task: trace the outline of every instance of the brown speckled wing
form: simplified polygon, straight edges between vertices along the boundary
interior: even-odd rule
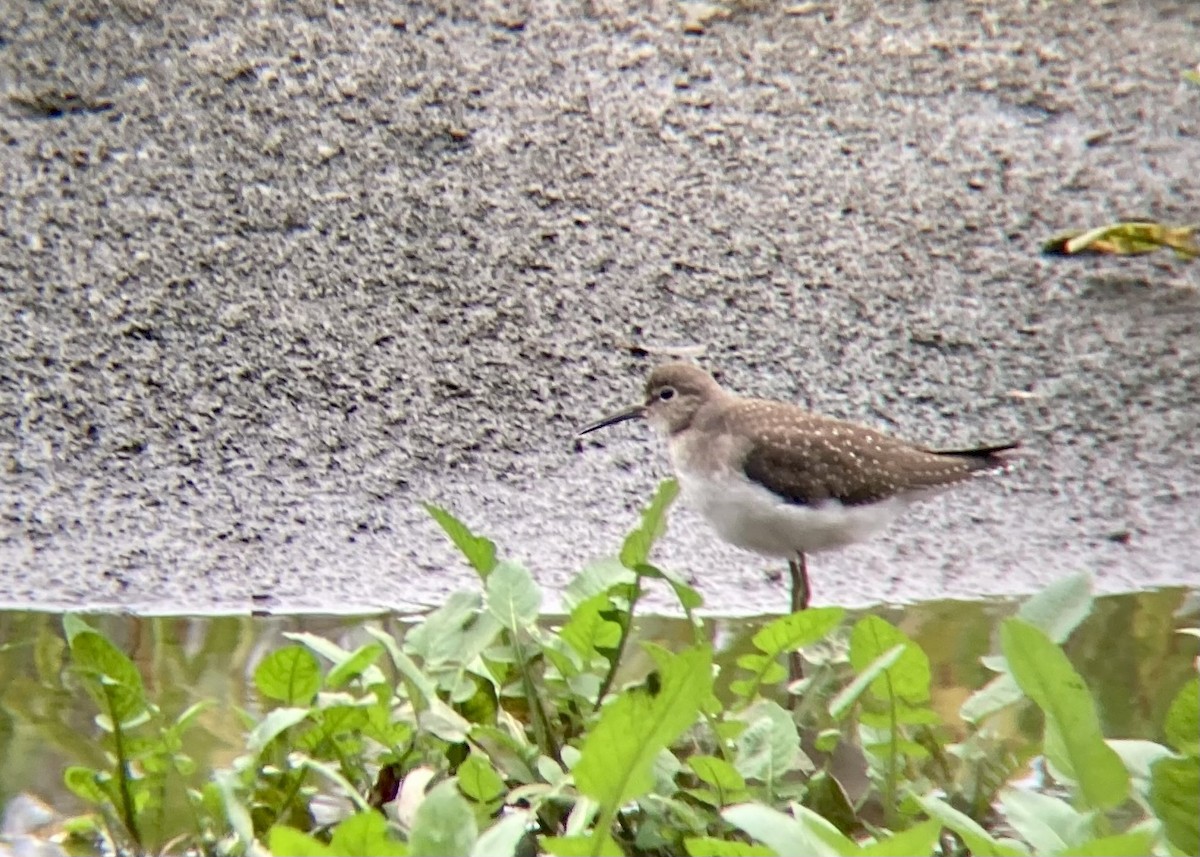
[[[850,506],[878,502],[901,493],[933,489],[959,482],[977,471],[1002,465],[1002,460],[996,454],[1013,445],[941,453],[918,447],[863,426],[811,414],[788,405],[760,400],[745,400],[729,415],[750,438],[742,464],[747,477],[791,502],[810,506],[832,498]]]

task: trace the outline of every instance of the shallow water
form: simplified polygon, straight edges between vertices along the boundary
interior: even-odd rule
[[[216,700],[186,740],[202,770],[225,766],[243,750],[243,727],[237,711],[258,709],[251,676],[263,655],[286,643],[284,631],[309,631],[350,647],[368,640],[363,628],[370,625],[400,634],[411,617],[397,615],[147,616],[107,613],[85,617],[134,659],[145,678],[148,695],[170,714],[200,699]],[[51,613],[0,611],[0,806],[23,794],[33,795],[68,816],[85,808],[62,784],[62,771],[69,764],[100,764],[101,753],[92,705],[65,668],[62,616]],[[1067,651],[1099,702],[1105,734],[1110,737],[1157,739],[1165,708],[1190,671],[1196,639],[1174,631],[1200,624],[1200,593],[1177,588],[1097,598],[1092,611],[1068,641]],[[918,641],[931,659],[935,708],[953,725],[961,702],[993,675],[979,661],[992,651],[999,622],[1017,610],[1017,601],[947,601],[900,607],[878,607],[872,611],[897,624]],[[750,636],[772,616],[728,619],[710,616],[705,623],[721,664],[730,664],[750,647]],[[692,638],[685,619],[647,615],[638,623],[641,638],[683,644]],[[645,667],[633,646],[627,669],[632,676]],[[1012,728],[1037,730],[1037,724],[1018,717]]]

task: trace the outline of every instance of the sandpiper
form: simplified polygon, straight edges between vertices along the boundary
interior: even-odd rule
[[[1015,442],[957,450],[934,450],[901,440],[865,426],[816,414],[789,403],[738,396],[722,388],[711,375],[690,363],[674,362],[655,367],[646,383],[644,401],[581,428],[578,436],[632,419],[644,418],[667,439],[669,454],[685,501],[699,511],[723,540],[757,553],[789,559],[792,612],[807,608],[810,596],[805,555],[862,541],[882,530],[912,503],[981,472],[1001,468],[1006,464],[1004,453],[1019,446]]]

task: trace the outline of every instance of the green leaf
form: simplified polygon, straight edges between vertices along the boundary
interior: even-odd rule
[[[314,838],[310,835],[290,827],[275,825],[268,832],[268,847],[273,857],[331,857],[342,853],[349,854],[353,852],[340,852]]]
[[[542,597],[541,592],[528,570],[516,563],[506,561],[498,564],[486,580],[487,606],[493,616],[511,633],[524,629],[536,622],[539,615]]]
[[[1130,783],[1129,776],[1116,752],[1104,742],[1093,698],[1088,689],[1059,646],[1051,641],[1043,631],[1021,620],[1013,618],[1005,621],[1001,628],[1001,647],[1014,678],[1027,696],[1041,708],[1045,716],[1045,751],[1048,760],[1061,774],[1078,785],[1079,794],[1088,808],[1109,809],[1122,802],[1129,795]]]
[[[687,763],[699,779],[717,790],[719,802],[722,806],[745,798],[746,783],[742,775],[728,762],[718,757],[705,755],[695,755],[688,758]]]
[[[728,841],[717,839],[713,837],[689,837],[684,840],[685,849],[689,857],[776,857],[776,852],[769,847],[745,843],[738,841]]]
[[[679,492],[678,483],[671,478],[660,483],[653,498],[642,514],[640,525],[625,538],[620,554],[621,563],[632,570],[648,562],[650,552],[654,544],[666,530],[668,510]]]
[[[1130,855],[1149,855],[1154,853],[1152,848],[1155,838],[1153,832],[1146,830],[1138,830],[1089,840],[1072,846],[1068,851],[1060,852],[1075,857],[1130,857]]]
[[[792,805],[797,817],[793,817],[758,803],[747,803],[726,808],[720,815],[728,822],[769,847],[778,855],[811,855],[815,857],[838,857],[857,853],[857,846],[825,819],[801,806]]]
[[[64,771],[63,778],[64,783],[69,790],[77,796],[88,802],[98,804],[107,804],[110,800],[110,796],[98,782],[99,772],[90,768],[79,766],[70,766]]]
[[[460,790],[466,797],[480,803],[487,803],[502,797],[506,785],[487,759],[478,753],[472,753],[460,764],[456,773]]]
[[[256,849],[253,824],[249,810],[238,794],[237,775],[231,770],[218,770],[212,775],[224,812],[225,817],[236,837],[240,841],[237,853],[251,853]]]
[[[636,567],[636,572],[644,577],[662,580],[670,586],[681,606],[684,611],[689,611],[697,609],[703,605],[703,598],[697,590],[689,585],[675,574],[651,565],[643,563]]]
[[[495,543],[486,538],[475,535],[464,523],[442,508],[430,503],[422,503],[425,510],[439,525],[482,579],[486,579],[497,564]]]
[[[822,639],[840,623],[845,614],[845,609],[838,607],[818,607],[783,616],[770,622],[755,633],[752,639],[753,644],[768,656],[773,657],[792,652]]]
[[[341,821],[333,830],[329,847],[330,853],[340,855],[354,855],[354,857],[406,857],[408,850],[402,842],[390,835],[387,822],[380,813],[369,808]]]
[[[1080,813],[1065,801],[1047,794],[1020,788],[1005,788],[1000,795],[1000,807],[1007,821],[1018,834],[1033,847],[1035,853],[1048,854],[1069,853],[1065,851],[1091,836],[1092,815]]]
[[[603,834],[599,843],[593,842],[593,837],[583,836],[541,837],[538,842],[546,852],[554,857],[589,857],[593,855],[600,857],[623,857],[623,852],[613,839],[608,834]]]
[[[479,593],[459,591],[451,594],[442,606],[428,614],[423,622],[410,630],[405,638],[405,648],[423,658],[425,669],[431,673],[445,665],[464,665],[469,663],[495,641],[503,627],[491,613],[484,610]]]
[[[603,613],[612,609],[608,594],[602,592],[581,601],[573,608],[567,621],[559,632],[559,636],[584,658],[589,659],[595,655],[600,654],[602,649],[615,649],[620,639],[621,627],[618,623],[606,619]]]
[[[347,800],[359,811],[368,811],[372,808],[364,797],[346,777],[339,766],[312,757],[298,751],[294,751],[288,754],[287,761],[292,768],[305,770],[316,774],[327,780],[341,791],[343,797]]]
[[[1107,739],[1106,743],[1117,753],[1126,769],[1133,779],[1135,784],[1144,794],[1148,794],[1152,765],[1161,759],[1174,756],[1169,748],[1156,742],[1136,739]]]
[[[743,777],[766,783],[770,789],[787,773],[807,759],[801,755],[799,737],[793,716],[772,700],[761,700],[736,716],[749,725],[735,740],[736,754],[734,766]]]
[[[474,814],[469,803],[460,793],[455,779],[450,779],[441,783],[429,791],[417,809],[408,843],[411,853],[426,857],[454,857],[470,853],[477,837],[477,826]]]
[[[1091,589],[1091,576],[1085,572],[1056,580],[1024,602],[1015,616],[1040,629],[1055,643],[1064,643],[1071,633],[1091,612],[1093,605]]]
[[[504,816],[480,835],[471,852],[471,857],[515,857],[519,847],[527,832],[536,822],[529,811],[509,809]]]
[[[906,830],[889,835],[872,844],[861,846],[858,852],[859,857],[907,857],[932,854],[942,827],[941,823],[935,820],[929,820]]]
[[[246,741],[248,750],[255,755],[259,753],[273,740],[289,728],[305,720],[310,715],[310,709],[294,707],[280,707],[272,710],[256,724],[247,737]]]
[[[915,798],[925,813],[945,827],[958,834],[973,857],[1020,857],[1027,853],[1024,849],[999,841],[972,819],[934,796],[928,795]]]
[[[1193,677],[1177,693],[1168,709],[1164,722],[1163,730],[1168,743],[1182,754],[1194,756],[1200,755],[1200,678]]]
[[[613,587],[626,584],[631,584],[635,581],[636,575],[633,570],[623,565],[617,557],[598,560],[588,565],[568,583],[562,594],[563,602],[569,611],[573,612],[581,603],[598,595],[608,593]]]
[[[384,647],[380,643],[376,642],[362,645],[347,657],[332,668],[327,675],[325,681],[327,688],[336,689],[362,675],[366,684],[370,685],[383,682],[382,673],[377,670],[373,671],[378,674],[378,681],[370,674],[369,670],[384,651]]]
[[[146,713],[149,705],[140,673],[132,661],[101,633],[93,629],[77,617],[69,614],[62,620],[68,639],[72,667],[84,681],[84,685],[103,713],[116,724],[128,724]]]
[[[310,705],[320,687],[320,674],[319,665],[314,655],[304,646],[294,645],[278,649],[266,656],[256,669],[254,675],[255,686],[263,697],[280,701],[288,705]]]
[[[388,652],[396,668],[421,698],[413,701],[418,709],[422,707],[421,703],[427,703],[431,700],[436,698],[436,686],[429,677],[425,675],[413,660],[401,650],[395,639],[381,629],[366,626],[366,632],[380,642]]]
[[[873,662],[898,645],[904,646],[904,651],[893,665],[884,670],[870,685],[871,692],[879,699],[889,701],[893,692],[899,699],[912,705],[922,705],[930,699],[931,670],[928,658],[922,649],[900,630],[878,616],[868,615],[857,621],[851,631],[849,659],[854,669],[860,673],[870,668]]]
[[[1150,804],[1162,824],[1170,842],[1184,854],[1200,854],[1200,815],[1196,812],[1200,803],[1200,758],[1194,757],[1162,759],[1153,765],[1151,775]]]
[[[580,758],[573,771],[577,788],[609,811],[645,793],[653,784],[653,767],[657,754],[693,724],[703,703],[711,693],[711,649],[707,646],[692,647],[674,655],[655,645],[646,644],[646,649],[658,665],[659,682],[655,694],[645,686],[624,691],[601,711],[599,720],[584,740]]]
[[[877,657],[845,688],[833,697],[829,704],[829,714],[838,721],[858,699],[866,689],[882,672],[895,664],[907,648],[902,644],[898,644]]]
[[[1024,698],[1024,695],[1009,672],[1005,671],[991,680],[985,687],[971,694],[960,708],[960,716],[968,722],[976,723],[1004,708]],[[1007,663],[1001,667],[1007,671]]]

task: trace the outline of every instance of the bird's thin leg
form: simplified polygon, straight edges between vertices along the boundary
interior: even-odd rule
[[[809,605],[810,593],[805,554],[800,552],[795,559],[789,560],[789,570],[791,578],[791,609],[793,613],[806,609]]]
[[[796,558],[789,560],[789,569],[791,580],[791,609],[793,613],[808,609],[810,594],[805,555],[801,551]],[[798,650],[789,655],[789,681],[794,682],[803,678],[803,660]]]

